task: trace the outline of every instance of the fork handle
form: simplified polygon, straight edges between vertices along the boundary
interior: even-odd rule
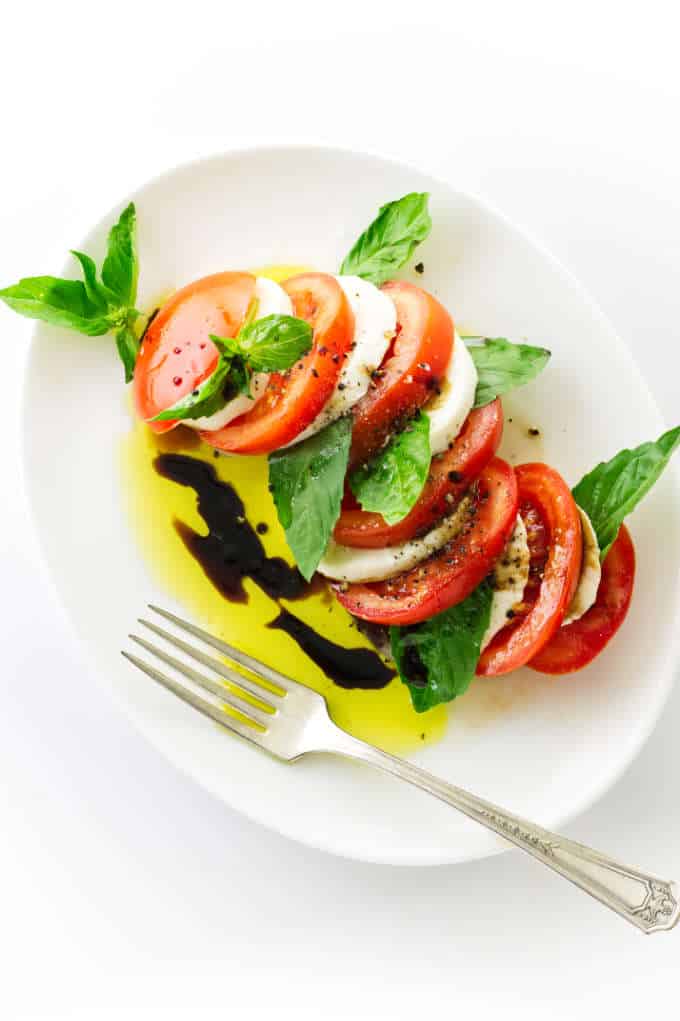
[[[366,762],[431,794],[502,837],[566,878],[645,933],[669,930],[680,920],[680,890],[675,882],[664,880],[618,862],[586,846],[553,833],[441,779],[405,760],[398,758],[340,731],[338,745],[334,750],[348,757]]]

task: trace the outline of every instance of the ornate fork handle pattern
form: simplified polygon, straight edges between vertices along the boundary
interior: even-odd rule
[[[669,930],[680,921],[680,890],[676,884],[624,865],[586,846],[560,836],[529,822],[438,778],[409,762],[394,757],[339,731],[340,738],[334,751],[370,764],[386,772],[399,777],[453,806],[469,817],[525,851],[576,885],[646,933]]]

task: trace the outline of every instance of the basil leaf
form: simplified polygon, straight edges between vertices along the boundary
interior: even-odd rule
[[[99,304],[90,299],[86,285],[81,281],[66,280],[50,276],[22,278],[18,283],[0,291],[0,298],[13,310],[27,317],[40,320],[56,326],[70,328],[90,336],[98,336],[109,332],[110,325]]]
[[[660,476],[680,442],[680,425],[663,434],[658,440],[644,443],[634,449],[624,449],[609,461],[600,463],[575,486],[572,492],[576,503],[588,514],[597,535],[601,560],[605,558],[618,533],[621,523],[647,493]]]
[[[352,473],[349,478],[350,487],[364,510],[381,514],[389,525],[395,524],[407,516],[419,498],[428,476],[431,459],[431,453],[429,437],[430,423],[427,415],[421,411],[404,430],[393,437],[386,447],[369,462]]]
[[[390,636],[392,653],[402,681],[408,686],[415,712],[423,712],[441,703],[451,701],[467,690],[474,676],[479,659],[482,640],[489,623],[493,593],[491,584],[485,580],[465,600],[430,619],[411,627],[390,627]]]
[[[301,573],[307,580],[311,578],[328,545],[335,524],[339,516],[344,487],[344,479],[348,461],[352,428],[352,416],[346,416],[337,420],[306,440],[290,448],[269,454],[269,485],[281,524],[286,532],[286,539]]]
[[[139,349],[139,342],[129,323],[117,331],[115,336],[117,349],[124,367],[126,384],[131,382],[134,374],[134,370]]]
[[[247,363],[239,356],[234,356],[231,363],[227,381],[227,387],[235,394],[240,394],[248,397],[252,399],[251,389],[252,371]]]
[[[220,354],[229,357],[239,354],[239,346],[236,338],[225,338],[212,334],[208,335],[217,348]]]
[[[410,193],[383,206],[375,219],[358,239],[343,261],[340,270],[340,274],[357,275],[376,284],[382,284],[409,259],[415,247],[429,235],[432,225],[428,207],[429,193]]]
[[[478,379],[474,407],[478,408],[490,403],[498,397],[529,382],[539,374],[549,361],[551,354],[547,349],[523,344],[514,344],[502,338],[466,338],[466,341],[481,341],[481,343],[468,343],[468,348],[478,372]]]
[[[100,313],[104,315],[109,312],[112,295],[97,279],[96,265],[93,259],[84,253],[72,249],[71,253],[80,264],[83,274],[85,290],[88,298],[94,307],[98,308]]]
[[[228,385],[231,368],[231,361],[221,356],[212,374],[208,377],[195,389],[180,399],[172,406],[164,410],[149,421],[168,421],[193,419],[210,416],[222,408],[228,400],[225,396],[225,389]]]
[[[135,235],[135,209],[131,202],[109,233],[107,255],[102,268],[102,279],[98,280],[96,264],[91,257],[79,251],[71,251],[83,271],[83,281],[77,281],[47,276],[24,278],[14,285],[0,291],[0,298],[11,308],[22,315],[93,336],[99,336],[115,331],[117,348],[124,366],[126,383],[132,379],[139,346],[132,325],[139,314],[133,307],[136,296],[138,270]]]
[[[240,353],[254,371],[261,372],[284,371],[292,366],[311,348],[313,333],[311,325],[300,318],[288,315],[272,314],[245,325],[240,331],[236,340]]]
[[[136,243],[136,212],[134,204],[130,203],[122,212],[118,221],[111,229],[108,236],[108,251],[102,267],[101,277],[104,284],[116,297],[120,305],[134,306],[137,294],[138,266]]]

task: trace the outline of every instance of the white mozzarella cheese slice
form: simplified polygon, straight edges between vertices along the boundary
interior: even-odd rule
[[[430,531],[420,538],[410,540],[400,545],[375,549],[348,547],[331,541],[317,569],[321,574],[334,580],[353,583],[382,581],[412,569],[443,547],[460,532],[469,513],[470,498],[464,498],[452,514]]]
[[[454,341],[453,352],[439,387],[440,392],[430,399],[423,409],[430,419],[430,446],[433,455],[442,453],[458,435],[468,415],[473,408],[478,378],[477,370],[466,345],[456,332]]]
[[[508,622],[514,606],[521,601],[529,577],[530,557],[526,528],[519,514],[513,532],[502,555],[496,564],[494,571],[494,590],[492,599],[490,620],[481,644],[482,651],[492,639]]]
[[[601,578],[600,550],[595,532],[589,517],[583,509],[577,507],[582,522],[583,542],[583,555],[581,572],[577,589],[562,623],[564,626],[577,620],[587,612],[595,601]]]

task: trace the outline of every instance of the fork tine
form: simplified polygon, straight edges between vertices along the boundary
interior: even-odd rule
[[[190,645],[171,633],[166,631],[155,624],[142,618],[138,618],[138,622],[203,665],[219,674],[231,683],[245,690],[273,711],[276,707],[267,699],[278,696],[278,694],[253,682],[213,657],[206,654]],[[285,696],[285,691],[280,693]]]
[[[271,715],[257,708],[247,701],[234,695],[221,684],[192,669],[188,665],[138,636],[131,634],[129,638],[200,687],[214,695],[218,699],[240,713],[248,717],[249,721],[264,726],[271,720]]]
[[[229,715],[214,705],[165,675],[147,663],[126,651],[122,651],[123,656],[145,674],[174,694],[186,703],[214,721],[221,726],[236,733],[240,736],[259,746],[264,745],[262,732],[247,724]]]
[[[305,688],[305,686],[282,674],[205,631],[170,612],[152,604],[147,604],[151,610],[190,633],[237,663],[249,670],[254,674],[281,688],[285,691],[295,688]]]

